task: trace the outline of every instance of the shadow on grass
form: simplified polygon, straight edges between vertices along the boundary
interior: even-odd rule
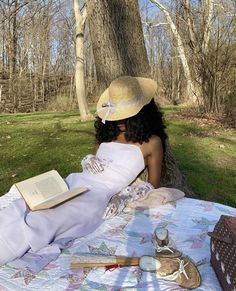
[[[228,143],[235,147],[236,150],[236,138],[235,136],[235,140],[234,140],[230,138],[220,137],[216,137],[217,140],[222,143]],[[235,162],[236,164],[236,159]]]
[[[62,119],[72,117],[74,116],[79,117],[79,112],[35,112],[33,113],[26,113],[8,114],[0,114],[0,119],[13,119],[18,121],[20,119],[24,119],[30,121],[41,119],[57,118]]]
[[[175,135],[173,134],[170,136],[172,137],[171,144],[173,152],[181,170],[186,178],[187,182],[200,199],[202,199],[225,204],[236,207],[235,188],[236,190],[236,170],[233,165],[234,165],[233,158],[232,153],[236,151],[233,148],[234,144],[230,141],[217,137],[205,137],[193,136],[189,133],[195,132],[196,133],[200,131],[192,126],[180,124],[175,124],[170,131],[175,131]],[[219,148],[219,144],[224,141],[226,144],[224,149]]]

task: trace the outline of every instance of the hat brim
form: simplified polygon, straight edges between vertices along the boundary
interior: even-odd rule
[[[135,78],[138,82],[141,89],[143,93],[142,97],[136,102],[131,105],[127,106],[121,106],[117,105],[114,111],[110,111],[108,116],[107,116],[106,120],[111,121],[115,121],[125,119],[131,117],[135,115],[142,109],[144,105],[148,104],[154,96],[157,89],[157,83],[153,80],[148,78],[136,77]],[[100,97],[97,103],[97,114],[102,120],[106,115],[107,110],[101,110],[103,104],[106,103],[110,102],[109,89],[110,88],[107,88]]]

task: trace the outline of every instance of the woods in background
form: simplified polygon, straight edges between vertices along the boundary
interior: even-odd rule
[[[236,40],[235,36],[236,20],[236,5],[235,1],[219,1],[215,0],[195,1],[186,0],[178,1],[163,1],[151,0],[145,2],[143,13],[144,22],[151,65],[153,74],[156,71],[156,77],[164,90],[164,94],[174,103],[180,103],[184,100],[196,101],[198,105],[206,112],[219,112],[227,108],[227,103],[235,106],[236,92],[235,78],[236,74]],[[169,6],[163,3],[169,2]],[[155,4],[155,10],[151,8]]]
[[[74,61],[75,57],[74,46],[74,22],[70,7],[59,1],[40,1],[9,0],[5,1],[0,1],[0,85],[1,94],[0,107],[3,111],[15,112],[22,111],[33,111],[37,110],[45,104],[52,96],[65,95],[70,99],[74,94]]]
[[[100,14],[95,10],[91,16],[92,7],[95,1],[87,1],[87,8],[78,0],[73,1],[45,0],[30,1],[22,0],[0,0],[0,111],[5,112],[23,112],[50,109],[49,105],[59,99],[59,104],[65,102],[66,109],[71,109],[77,104],[74,73],[76,65],[84,68],[85,93],[77,90],[78,100],[84,94],[86,103],[95,101],[99,93],[107,83],[108,79],[125,73],[130,74],[131,67],[134,75],[144,75],[147,70],[146,65],[150,66],[150,70],[147,74],[156,79],[159,85],[158,93],[160,100],[166,99],[174,104],[185,102],[194,103],[202,110],[206,112],[226,112],[229,116],[234,114],[236,90],[235,80],[236,64],[236,5],[234,0],[208,0],[202,1],[180,0],[168,1],[146,0],[139,1],[139,9],[141,15],[145,45],[147,51],[148,65],[144,59],[142,39],[135,39],[135,31],[138,26],[132,11],[126,15],[123,5],[127,7],[138,4],[137,0],[121,1],[103,1],[104,19],[104,25],[94,26],[93,21],[99,21]],[[76,24],[75,10],[75,1],[82,13],[88,8],[89,22],[87,20],[83,29],[79,34]],[[122,68],[117,67],[111,58],[101,58],[95,53],[98,46],[117,57],[121,59],[119,63]],[[129,44],[130,51],[126,54],[119,41],[115,46],[109,45],[109,38],[118,37]],[[115,5],[120,5],[119,13],[113,23],[107,17],[109,11],[116,9]],[[76,54],[76,42],[80,36],[84,45],[83,56]],[[140,62],[143,66],[135,65],[139,61],[131,58],[133,50],[133,57],[137,57],[140,51]],[[132,38],[127,37],[130,23],[134,32]],[[127,30],[118,28],[127,21]],[[98,62],[106,64],[103,72]],[[103,46],[105,41],[109,46]]]

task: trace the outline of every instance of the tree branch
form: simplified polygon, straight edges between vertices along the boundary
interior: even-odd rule
[[[154,24],[151,22],[142,21],[142,25],[143,24],[151,28],[156,27],[163,25],[168,25],[168,23],[163,23],[165,22],[161,23]]]

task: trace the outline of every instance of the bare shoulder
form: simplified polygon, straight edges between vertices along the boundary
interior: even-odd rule
[[[163,151],[162,142],[160,138],[161,137],[156,136],[152,136],[149,140],[150,141],[146,144],[148,152],[149,152],[149,155],[158,154],[162,153]]]
[[[148,163],[148,161],[150,158],[159,157],[161,160],[163,156],[163,151],[162,142],[160,138],[161,137],[156,136],[152,136],[149,140],[149,141],[142,144],[141,147],[144,157],[146,166]]]
[[[153,146],[160,146],[158,147],[162,146],[162,142],[160,137],[155,135],[153,135],[149,140],[150,145]]]
[[[163,156],[163,151],[162,142],[159,136],[152,136],[149,140],[148,142],[143,144],[143,150],[145,162],[146,165],[148,170],[148,181],[156,188],[160,186],[161,173]]]

